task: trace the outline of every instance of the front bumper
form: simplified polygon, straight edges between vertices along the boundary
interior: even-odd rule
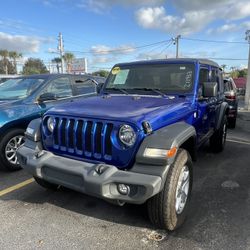
[[[161,191],[164,181],[162,177],[165,176],[168,170],[168,166],[164,168],[164,172],[162,176],[150,174],[142,167],[143,171],[139,172],[137,167],[135,171],[131,170],[127,171],[118,170],[115,166],[103,164],[94,164],[82,161],[75,160],[55,155],[53,153],[46,151],[28,147],[25,145],[20,147],[17,153],[19,161],[22,167],[35,177],[41,178],[49,182],[64,186],[77,191],[94,196],[109,200],[125,202],[128,203],[141,204]],[[128,186],[130,191],[128,194],[124,195],[120,194],[117,188],[118,184],[124,184]]]

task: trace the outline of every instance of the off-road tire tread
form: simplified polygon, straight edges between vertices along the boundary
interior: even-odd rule
[[[162,191],[153,197],[148,201],[148,213],[150,220],[153,224],[159,228],[164,229],[168,229],[166,230],[172,231],[178,228],[184,221],[186,216],[186,212],[190,198],[190,194],[192,187],[192,161],[190,156],[188,152],[183,149],[179,149],[174,164],[171,165]],[[175,208],[175,204],[170,203],[176,199],[172,197],[176,195],[176,185],[173,184],[179,181],[178,180],[181,169],[178,165],[181,164],[185,164],[189,165],[190,175],[190,183],[189,196],[187,202],[183,211],[179,216],[176,215]]]

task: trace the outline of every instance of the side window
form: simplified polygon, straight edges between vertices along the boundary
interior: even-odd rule
[[[50,93],[55,94],[57,98],[62,98],[71,97],[72,95],[72,90],[70,81],[68,77],[61,77],[51,81],[43,91],[42,93]]]
[[[199,74],[199,82],[198,95],[199,97],[202,96],[203,83],[206,82],[208,82],[209,78],[209,70],[204,68],[201,68]]]
[[[222,73],[223,72],[219,71],[218,78],[218,89],[222,94],[224,92],[223,77]]]
[[[217,79],[217,70],[213,69],[211,73],[211,82],[218,82]]]
[[[75,93],[76,91],[75,95],[82,95],[91,93],[95,93],[96,91],[96,87],[94,83],[90,80],[82,78],[75,78],[74,83]]]
[[[217,82],[218,84],[218,91],[219,91],[223,92],[222,79],[223,79],[222,77],[222,73],[217,69],[212,69],[211,76],[211,82]]]
[[[225,80],[224,81],[224,91],[226,92],[230,91],[229,81]]]

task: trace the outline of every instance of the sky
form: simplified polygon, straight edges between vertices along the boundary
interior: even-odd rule
[[[48,65],[53,58],[58,57],[57,45],[59,32],[63,34],[64,48],[65,52],[73,52],[77,58],[87,58],[89,71],[92,72],[101,69],[110,69],[115,63],[139,60],[175,57],[176,47],[172,39],[180,34],[179,49],[179,57],[189,57],[210,58],[216,60],[220,65],[225,64],[228,71],[232,67],[242,68],[246,67],[249,47],[245,37],[246,30],[250,29],[250,0],[244,0],[144,0],[60,0],[25,0],[19,1],[10,0],[1,2],[0,31],[0,49],[14,50],[23,53],[22,64],[28,57],[41,58]]]

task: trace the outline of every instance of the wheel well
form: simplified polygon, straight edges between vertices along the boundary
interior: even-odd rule
[[[196,139],[193,135],[193,137],[191,137],[183,143],[180,147],[181,148],[182,148],[188,151],[193,161],[196,161],[197,157],[196,143]]]
[[[1,134],[0,138],[1,138],[9,131],[13,129],[18,129],[16,128],[23,129],[25,130],[27,127],[29,123],[30,122],[25,122],[23,123],[16,123],[8,124],[2,128],[1,129]]]

